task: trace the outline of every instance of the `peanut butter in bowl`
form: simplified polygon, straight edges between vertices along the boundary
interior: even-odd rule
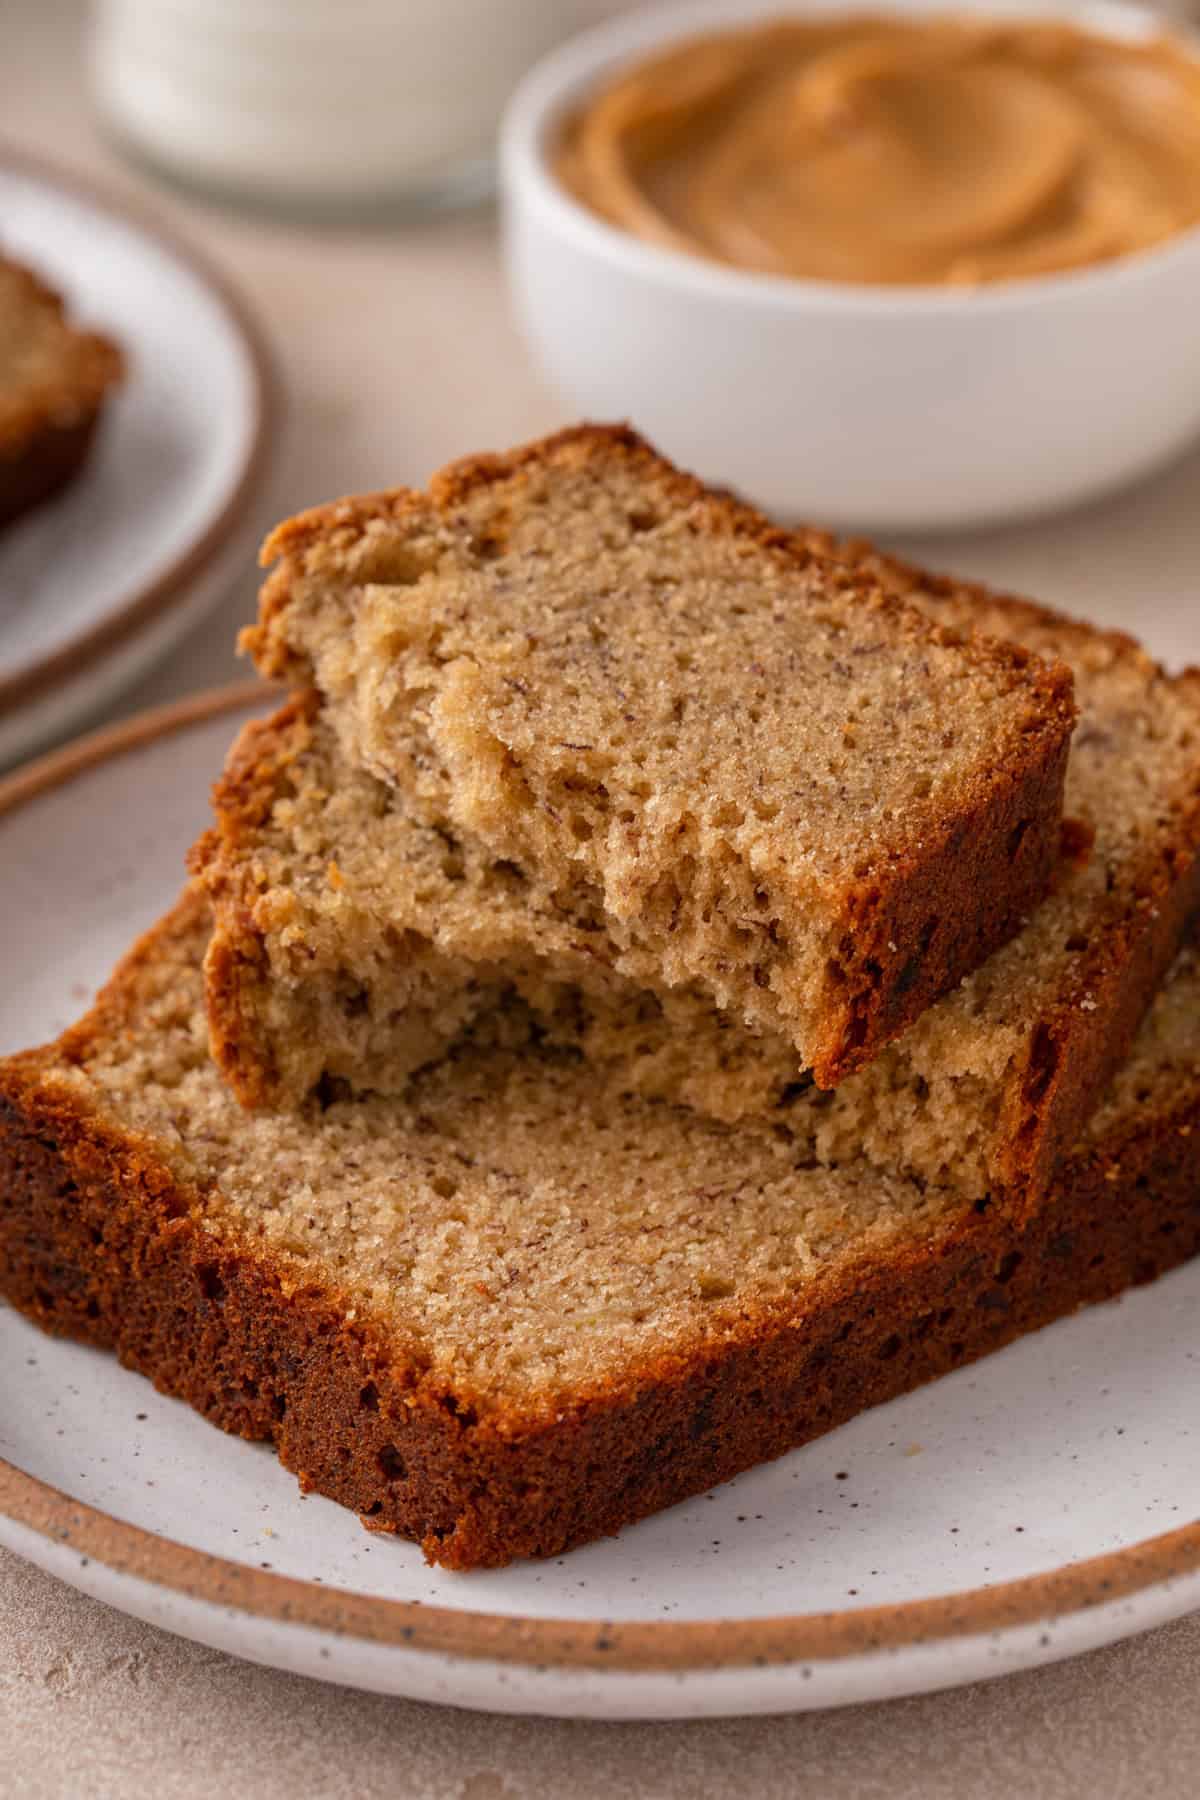
[[[1137,40],[1099,35],[1052,19],[997,20],[975,15],[846,16],[778,19],[687,41],[636,65],[593,93],[569,119],[556,156],[558,178],[590,210],[645,241],[771,275],[846,283],[967,286],[1079,269],[1133,255],[1200,223],[1200,63],[1180,41],[1166,35]]]

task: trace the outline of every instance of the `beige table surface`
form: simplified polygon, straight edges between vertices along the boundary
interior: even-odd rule
[[[774,1720],[623,1726],[479,1717],[332,1689],[237,1662],[109,1612],[0,1551],[0,1800],[118,1797],[389,1795],[469,1800],[784,1795],[929,1797],[1094,1796],[1098,1800],[1200,1795],[1200,1616],[1072,1663],[958,1692],[836,1713]],[[223,263],[259,314],[275,349],[288,407],[262,521],[340,492],[417,479],[454,454],[535,434],[563,417],[534,376],[507,320],[491,219],[476,215],[404,231],[316,233],[228,217],[157,191],[120,162],[95,134],[85,103],[78,10],[60,0],[0,0],[0,135],[149,200]],[[1148,600],[1163,649],[1200,640],[1200,456],[1195,454],[1145,488],[1065,521],[921,548],[924,556],[1135,627]],[[237,674],[231,639],[253,602],[252,570],[213,619],[117,709],[129,712]]]

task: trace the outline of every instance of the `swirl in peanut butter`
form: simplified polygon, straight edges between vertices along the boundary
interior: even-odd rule
[[[688,42],[641,64],[595,94],[570,121],[559,152],[558,175],[592,210],[641,238],[754,271],[839,282],[967,285],[1068,270],[1130,255],[1200,222],[1200,62],[1167,36],[1136,42],[1093,35],[1054,21],[1013,23],[940,16],[906,20],[864,15],[819,21],[783,20]]]

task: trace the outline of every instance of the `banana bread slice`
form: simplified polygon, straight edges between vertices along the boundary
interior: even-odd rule
[[[962,639],[882,590],[870,572],[840,564],[671,467],[628,430],[582,427],[508,456],[460,462],[435,477],[428,494],[406,491],[323,507],[280,527],[264,549],[279,564],[263,590],[259,624],[245,638],[263,672],[321,690],[350,761],[398,787],[417,816],[517,863],[550,889],[585,886],[617,949],[669,986],[696,981],[737,1017],[786,1037],[825,1087],[866,1063],[936,998],[1014,932],[1045,891],[1056,856],[1063,773],[1074,715],[1069,672],[1009,645]]]
[[[1135,1049],[1049,1195],[1022,1223],[1008,1209],[853,1166],[834,1173],[810,1167],[785,1122],[728,1128],[683,1109],[613,1095],[576,1059],[469,1046],[422,1074],[410,1100],[334,1101],[298,1117],[241,1111],[207,1056],[200,967],[207,922],[196,892],[135,948],[91,1013],[55,1045],[0,1062],[0,1291],[45,1327],[106,1348],[229,1431],[270,1442],[300,1479],[457,1569],[560,1552],[703,1489],[1083,1304],[1178,1264],[1200,1246],[1200,970],[1186,955],[1148,1014]]]
[[[68,319],[63,298],[31,270],[0,255],[0,527],[54,496],[79,472],[87,458],[106,398],[123,373],[123,358],[117,346],[105,337],[76,329]]]
[[[579,893],[543,891],[515,865],[413,818],[397,790],[347,762],[316,695],[296,696],[273,717],[243,727],[213,793],[216,822],[189,857],[213,904],[214,924],[205,962],[211,1052],[243,1106],[296,1109],[316,1092],[403,1094],[415,1070],[444,1052],[464,1029],[515,1049],[540,1037],[577,1050],[632,1092],[675,1100],[728,1122],[773,1108],[802,1072],[793,1046],[778,1034],[758,1035],[718,1008],[698,985],[641,987],[621,972],[600,922]]]
[[[1073,667],[1080,717],[1066,772],[1066,804],[1078,842],[1052,892],[1019,935],[932,1007],[866,1069],[829,1093],[797,1087],[802,1066],[787,1037],[745,1027],[695,983],[672,989],[621,954],[578,894],[542,890],[515,864],[495,861],[468,842],[413,821],[403,795],[349,764],[315,698],[296,702],[268,724],[247,727],[214,794],[218,824],[192,855],[214,901],[215,927],[207,961],[213,1051],[245,1105],[295,1106],[327,1077],[361,1090],[395,1091],[471,1017],[492,1006],[508,1031],[532,1026],[614,1068],[631,1090],[680,1100],[727,1122],[786,1104],[788,1123],[826,1164],[865,1154],[879,1166],[954,1185],[971,1194],[1043,1188],[1131,1043],[1144,1007],[1176,952],[1200,900],[1200,674],[1169,677],[1131,638],[1093,628],[1021,601],[911,570],[860,548],[829,545],[841,555],[872,556],[874,573],[952,628],[1008,639]],[[497,1006],[514,991],[525,1007]]]

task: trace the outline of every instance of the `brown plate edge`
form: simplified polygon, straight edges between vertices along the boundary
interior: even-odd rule
[[[252,423],[249,451],[238,479],[219,513],[168,568],[103,619],[54,651],[9,676],[0,677],[0,719],[15,712],[31,700],[82,672],[183,598],[189,586],[248,515],[267,467],[273,433],[282,409],[274,361],[263,332],[237,291],[213,263],[136,201],[116,196],[83,176],[60,169],[53,162],[0,139],[0,167],[30,174],[126,222],[161,246],[214,294],[246,352],[251,376]]]
[[[241,1564],[165,1538],[78,1501],[0,1458],[0,1514],[87,1560],[193,1600],[267,1620],[385,1646],[548,1669],[679,1673],[836,1660],[1058,1621],[1200,1571],[1200,1520],[1107,1554],[1016,1580],[923,1600],[843,1611],[746,1619],[629,1623],[492,1614],[360,1595]],[[222,714],[270,701],[271,687],[256,681],[197,694],[88,735],[0,781],[0,817],[107,761]]]

